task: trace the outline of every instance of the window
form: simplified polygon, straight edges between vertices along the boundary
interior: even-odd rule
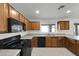
[[[79,24],[76,23],[75,26],[75,34],[78,35],[79,35]]]
[[[41,28],[41,32],[49,32],[49,26],[47,25],[42,25]]]
[[[55,32],[56,28],[54,23],[53,25],[51,24],[42,24],[41,27],[41,32]]]
[[[55,32],[56,30],[55,25],[52,25],[51,28],[51,32]]]

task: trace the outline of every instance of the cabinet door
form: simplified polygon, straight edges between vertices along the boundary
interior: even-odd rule
[[[57,39],[59,38],[55,37],[51,37],[52,41],[52,47],[57,47]]]
[[[69,30],[69,21],[59,21],[57,27],[58,25],[59,30]]]
[[[51,37],[46,37],[45,42],[46,47],[52,47],[52,41]]]
[[[29,20],[29,30],[33,29],[32,28],[31,24],[32,26],[32,24]]]
[[[63,37],[63,46],[67,48],[68,44],[68,40],[67,37]]]
[[[69,28],[69,21],[65,21],[64,24],[65,30],[68,30]]]
[[[23,24],[25,21],[25,17],[24,16],[20,14],[20,20]]]
[[[79,40],[76,40],[76,55],[78,55],[79,57]]]
[[[64,46],[63,43],[63,37],[58,37],[57,42],[57,46],[59,47],[63,47]]]
[[[75,53],[76,52],[76,48],[75,41],[74,39],[68,39],[67,43],[68,42],[67,48],[72,52]]]
[[[60,22],[60,30],[64,30],[65,28],[64,21]]]
[[[35,30],[40,30],[40,23],[38,22],[32,22],[32,29]]]
[[[25,25],[27,31],[28,29],[28,22],[26,18],[25,20]]]
[[[38,46],[37,41],[37,37],[33,37],[31,41],[32,45],[30,46],[34,47],[37,47]]]
[[[19,20],[19,14],[13,7],[9,6],[9,17],[16,18],[14,19]]]
[[[31,24],[31,23],[32,22],[28,21],[28,19],[25,19],[26,28],[27,30],[31,30],[31,26],[32,28]]]
[[[7,22],[8,14],[8,4],[6,4],[0,3],[0,32],[8,32],[8,27],[6,26],[8,26]]]
[[[4,30],[4,5],[2,4],[0,4],[0,32],[3,32]]]

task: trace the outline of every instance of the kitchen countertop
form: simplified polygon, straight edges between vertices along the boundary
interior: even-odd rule
[[[48,36],[52,37],[55,36],[53,37],[58,36],[62,36],[67,37],[72,39],[79,40],[79,36],[67,34],[28,34],[23,36],[22,35],[21,39],[32,39],[33,37],[37,37]]]
[[[19,54],[21,50],[19,49],[0,49],[0,56],[18,56],[18,54]]]
[[[49,37],[56,36],[62,36],[70,38],[77,40],[79,40],[79,36],[74,35],[70,34],[61,33],[55,32],[57,33],[52,33],[48,32],[50,33],[45,33],[38,31],[23,31],[25,32],[12,33],[8,33],[0,34],[0,40],[5,39],[3,38],[13,37],[11,36],[21,35],[21,39],[31,39],[36,36],[36,37],[39,36],[37,37],[46,36],[51,36]]]

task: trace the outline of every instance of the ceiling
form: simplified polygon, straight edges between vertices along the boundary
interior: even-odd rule
[[[15,7],[17,9],[23,14],[30,19],[38,19],[38,18],[42,19],[46,19],[59,18],[64,18],[75,17],[79,17],[79,4],[77,3],[12,3]],[[58,10],[59,6],[62,6],[60,5],[65,5],[65,7],[60,9],[61,10]],[[67,10],[71,10],[71,13],[67,14],[66,12]],[[39,10],[39,14],[34,13],[36,12],[34,11]]]

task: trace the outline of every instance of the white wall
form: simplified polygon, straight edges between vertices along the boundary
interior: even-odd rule
[[[65,19],[48,19],[50,20],[46,19],[48,20],[43,19],[39,20],[40,19],[36,20],[38,19],[31,19],[31,21],[40,21],[41,24],[56,24],[56,29],[57,29],[57,22],[61,20],[66,20],[70,21],[70,29],[69,30],[55,30],[57,31],[55,32],[68,34],[73,34],[74,36],[74,32],[75,26],[74,28],[74,23],[79,23],[79,18],[67,18]]]

